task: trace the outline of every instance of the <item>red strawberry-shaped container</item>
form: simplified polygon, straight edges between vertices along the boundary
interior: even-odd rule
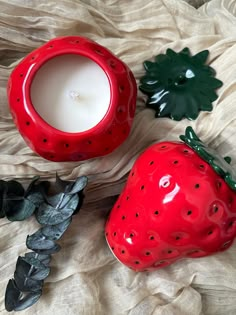
[[[14,70],[9,78],[8,89],[8,97],[10,109],[15,123],[21,134],[31,149],[46,159],[54,161],[77,161],[105,155],[111,152],[119,146],[127,137],[130,131],[135,112],[137,91],[136,82],[130,69],[119,59],[106,48],[89,39],[76,36],[68,36],[54,39],[32,52],[24,58]],[[110,88],[110,103],[107,111],[102,119],[93,127],[87,130],[80,132],[66,132],[55,128],[39,115],[32,102],[31,93],[31,85],[40,68],[52,59],[67,54],[83,56],[90,59],[102,68],[108,79]]]
[[[119,261],[136,271],[154,270],[168,265],[184,257],[195,258],[210,255],[217,252],[226,250],[232,243],[236,234],[236,177],[229,164],[230,158],[221,158],[211,149],[206,147],[195,134],[191,127],[187,127],[185,136],[181,136],[182,142],[163,142],[152,145],[137,159],[130,173],[125,187],[111,212],[106,224],[105,231],[108,244],[112,251]]]

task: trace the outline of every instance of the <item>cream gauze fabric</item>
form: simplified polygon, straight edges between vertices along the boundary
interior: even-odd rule
[[[104,235],[104,225],[106,217],[125,183],[128,173],[139,154],[152,143],[166,139],[177,140],[179,135],[183,133],[187,125],[191,125],[203,140],[223,155],[232,157],[232,165],[236,166],[236,0],[211,0],[198,9],[180,0],[0,0],[0,175],[3,180],[15,178],[26,184],[34,175],[40,175],[42,179],[54,180],[56,172],[64,179],[70,180],[82,175],[87,175],[89,179],[84,205],[80,213],[74,217],[73,222],[60,242],[62,250],[54,255],[51,263],[52,269],[50,276],[46,279],[42,297],[37,304],[21,313],[25,315],[196,315],[236,315],[236,244],[225,252],[204,258],[182,260],[166,268],[149,273],[135,273],[118,262],[107,247]],[[164,118],[155,120],[153,111],[145,108],[145,98],[139,92],[136,115],[130,136],[115,152],[104,157],[82,162],[53,163],[43,159],[31,151],[18,132],[12,120],[7,103],[6,86],[9,75],[21,58],[50,39],[62,35],[79,35],[88,37],[107,47],[132,68],[138,84],[140,78],[144,73],[142,62],[160,53],[165,53],[168,47],[178,51],[187,46],[193,54],[205,49],[210,51],[208,62],[217,72],[217,77],[225,83],[218,91],[219,97],[214,103],[214,110],[210,113],[202,112],[197,120],[191,122],[185,119],[179,122]],[[37,230],[38,226],[34,217],[24,222],[15,222],[11,223],[4,219],[0,219],[0,314],[7,314],[4,307],[5,288],[9,279],[13,276],[17,257],[24,254],[26,250],[25,240],[27,235]]]

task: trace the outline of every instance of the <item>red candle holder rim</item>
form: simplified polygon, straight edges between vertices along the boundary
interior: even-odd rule
[[[92,50],[84,50],[82,46],[79,45],[75,47],[69,47],[65,45],[63,48],[54,50],[52,49],[38,60],[37,59],[29,66],[29,70],[26,77],[24,84],[25,97],[28,111],[31,113],[31,117],[36,120],[47,129],[50,129],[50,132],[56,133],[62,135],[71,135],[71,136],[91,134],[94,131],[100,129],[107,125],[107,121],[109,121],[111,116],[114,109],[112,105],[118,98],[118,90],[116,77],[109,67],[109,65],[104,61],[103,57],[96,53]],[[56,57],[68,54],[83,56],[91,60],[100,66],[107,76],[110,87],[110,102],[106,113],[100,121],[96,125],[91,128],[84,131],[78,132],[69,132],[63,131],[52,126],[44,120],[36,110],[32,102],[31,97],[31,85],[39,69],[45,65],[48,61]],[[37,53],[37,48],[27,56],[22,62],[27,58],[31,59],[33,54]],[[68,39],[72,38],[75,39],[81,37],[68,37]],[[44,46],[49,45],[51,41],[43,45]],[[105,48],[101,46],[103,50],[107,48]],[[95,43],[96,45],[100,46],[99,44]]]

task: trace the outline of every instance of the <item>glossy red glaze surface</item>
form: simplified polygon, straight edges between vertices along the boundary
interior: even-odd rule
[[[137,160],[130,173],[126,184],[108,218],[105,229],[107,242],[115,256],[124,264],[137,271],[152,270],[166,266],[181,258],[191,258],[206,256],[226,249],[231,245],[236,234],[236,193],[230,189],[220,176],[188,146],[180,142],[163,142],[154,145],[147,149]]]
[[[108,154],[118,147],[127,137],[130,131],[135,112],[136,105],[137,89],[135,79],[129,68],[106,48],[86,38],[74,36],[53,39],[28,55],[14,70],[9,78],[8,87],[8,97],[10,109],[16,126],[28,145],[37,153],[46,159],[54,161],[75,161],[84,160]],[[30,89],[32,81],[39,68],[52,58],[64,54],[76,54],[84,56],[94,61],[103,69],[107,76],[110,84],[111,96],[109,108],[103,119],[94,127],[83,132],[73,133],[68,133],[56,129],[43,120],[35,110],[30,97]]]

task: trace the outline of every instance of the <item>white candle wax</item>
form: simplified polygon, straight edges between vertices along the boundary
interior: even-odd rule
[[[108,109],[110,102],[110,84],[107,76],[101,67],[90,59],[83,56],[72,54],[66,54],[54,58],[45,63],[36,73],[31,85],[31,100],[35,109],[44,120],[53,127],[62,131],[72,133],[86,131],[97,125],[104,117]]]

